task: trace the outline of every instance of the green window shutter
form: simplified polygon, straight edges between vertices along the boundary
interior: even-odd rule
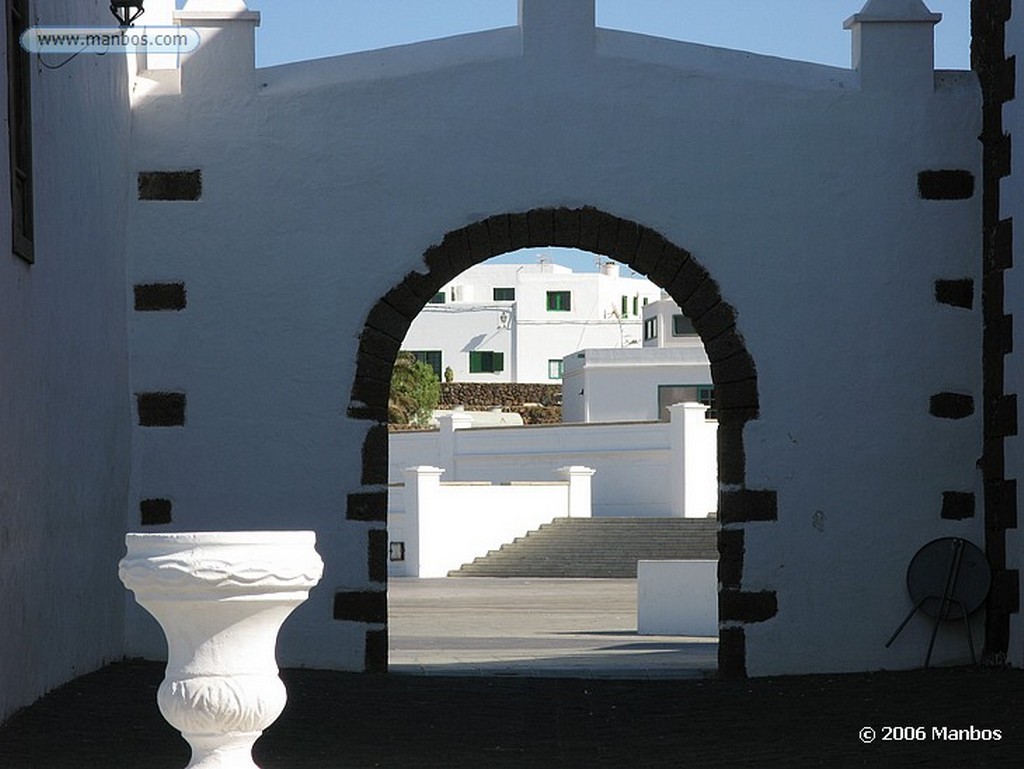
[[[571,296],[569,291],[549,291],[547,294],[547,311],[570,311],[571,307]]]
[[[474,351],[469,353],[470,373],[493,373],[503,371],[504,357],[503,353],[490,351]]]

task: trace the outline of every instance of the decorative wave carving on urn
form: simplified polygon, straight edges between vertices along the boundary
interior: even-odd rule
[[[229,732],[254,733],[261,732],[276,720],[283,711],[287,697],[285,686],[278,676],[235,676],[202,676],[179,679],[165,679],[159,687],[157,698],[160,710],[165,719],[185,735],[221,734]]]
[[[194,588],[221,590],[251,590],[284,591],[307,590],[318,583],[323,573],[323,563],[314,548],[315,536],[312,532],[200,532],[173,534],[127,534],[128,553],[119,565],[119,575],[126,586],[133,590],[141,589],[170,590]]]
[[[279,562],[254,560],[246,562],[206,559],[197,562],[190,553],[183,556],[172,555],[125,558],[120,562],[119,575],[123,583],[132,590],[137,586],[154,587],[181,587],[192,585],[214,588],[261,588],[287,590],[308,589],[316,585],[322,576],[324,564],[318,557],[291,564],[286,568]]]

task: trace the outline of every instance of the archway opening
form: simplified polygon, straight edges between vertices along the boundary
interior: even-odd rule
[[[349,413],[353,417],[385,422],[387,405],[381,380],[389,382],[392,367],[411,325],[421,310],[463,271],[491,257],[523,248],[563,247],[581,249],[621,263],[663,289],[699,338],[708,357],[718,421],[717,456],[719,497],[718,566],[720,641],[718,651],[719,672],[729,675],[745,675],[745,622],[765,620],[774,614],[774,594],[751,600],[740,588],[744,551],[742,521],[774,518],[774,499],[771,492],[746,492],[743,427],[758,411],[756,369],[736,326],[736,311],[721,298],[717,284],[693,256],[651,229],[591,208],[562,208],[494,216],[450,233],[424,254],[427,273],[414,272],[382,298],[370,313],[361,341],[359,365]],[[364,451],[364,482],[387,478],[387,427],[381,423],[370,431]],[[372,631],[367,643],[367,667],[386,669],[388,648],[386,632]],[[395,540],[380,532],[370,538],[370,560],[379,564],[397,556]]]

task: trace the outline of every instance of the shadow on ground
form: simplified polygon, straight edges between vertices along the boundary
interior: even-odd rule
[[[257,744],[256,759],[263,769],[336,769],[358,767],[532,767],[789,767],[904,766],[959,767],[1020,766],[1024,729],[1018,706],[1024,699],[1024,671],[989,668],[961,668],[943,670],[727,681],[717,679],[661,681],[365,675],[303,670],[283,671],[290,699],[284,715]],[[0,726],[0,767],[7,769],[179,769],[188,763],[188,747],[159,715],[154,699],[163,668],[154,662],[119,662],[57,690]],[[865,746],[857,735],[864,726],[872,726],[880,736],[885,725],[926,727],[929,738],[919,741],[877,741]],[[932,727],[968,728],[1001,730],[1001,741],[946,741],[933,738]]]

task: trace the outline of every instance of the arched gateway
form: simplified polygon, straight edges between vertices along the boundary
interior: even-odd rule
[[[369,430],[362,452],[363,484],[387,484],[388,462],[387,404],[393,362],[410,324],[440,288],[475,263],[518,249],[549,246],[581,249],[620,261],[667,291],[691,320],[702,340],[711,363],[719,423],[719,473],[720,495],[719,567],[721,636],[719,650],[719,671],[731,675],[745,675],[744,629],[737,623],[763,621],[776,613],[774,592],[746,593],[741,591],[744,545],[743,521],[775,519],[775,497],[772,491],[746,489],[743,426],[758,415],[757,371],[737,326],[736,310],[721,298],[718,284],[692,255],[649,228],[590,207],[578,208],[545,208],[491,217],[446,234],[441,242],[423,254],[428,273],[411,273],[374,305],[363,328],[349,416],[379,423]],[[387,668],[387,631],[372,630],[367,637],[367,668]],[[387,491],[378,491],[354,501],[357,509],[373,508],[373,520],[386,521]],[[380,535],[368,537],[368,562],[378,565],[378,576],[384,581],[387,539]],[[387,601],[383,591],[376,600]]]

